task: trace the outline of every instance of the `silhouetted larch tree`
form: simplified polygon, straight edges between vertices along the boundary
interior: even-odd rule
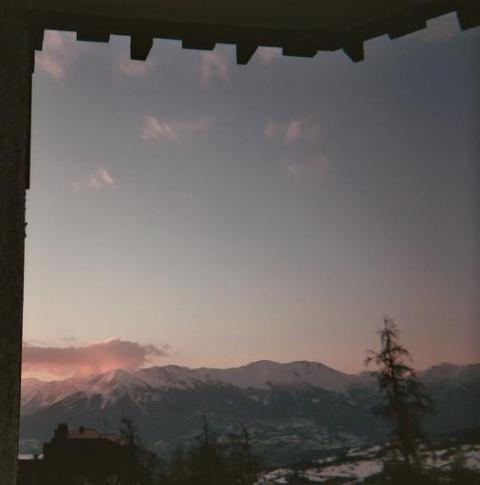
[[[242,485],[250,485],[254,483],[256,479],[261,468],[260,460],[258,456],[253,453],[252,444],[252,439],[250,434],[247,428],[242,425],[242,448],[244,453],[245,459],[245,468],[243,471],[243,478]]]
[[[227,459],[229,471],[232,478],[232,484],[237,485],[251,485],[255,482],[261,468],[258,456],[253,452],[252,445],[252,439],[247,428],[242,425],[240,434],[230,434],[230,441],[227,450]]]
[[[422,435],[419,420],[420,416],[433,408],[431,399],[424,386],[417,380],[414,369],[405,363],[411,359],[409,351],[399,343],[399,331],[394,319],[384,316],[384,326],[378,332],[381,344],[379,351],[369,350],[365,363],[367,367],[372,362],[378,366],[378,370],[372,373],[376,376],[383,399],[383,403],[376,411],[380,414],[394,423],[393,438],[393,443],[402,456],[405,468],[408,472],[412,464],[418,462],[417,444]]]
[[[168,485],[189,485],[189,480],[188,461],[183,448],[179,446],[174,452],[171,458],[170,463],[168,467],[167,480]]]
[[[253,451],[250,434],[245,427],[241,427],[241,433],[231,434],[229,441],[220,441],[216,435],[210,431],[207,419],[203,415],[203,432],[198,436],[196,444],[190,447],[186,454],[180,447],[175,451],[170,461],[166,483],[170,485],[253,485],[256,481],[260,468],[259,459]]]
[[[161,465],[160,461],[156,455],[142,446],[141,440],[136,425],[131,418],[122,417],[119,430],[120,436],[124,439],[125,453],[124,463],[120,464],[121,470],[119,480],[122,485],[150,485],[155,482],[155,478],[159,476]]]
[[[197,439],[198,445],[190,449],[188,458],[189,462],[190,479],[190,483],[201,485],[226,485],[229,481],[228,472],[222,447],[216,435],[210,432],[206,416],[203,416],[203,432]]]

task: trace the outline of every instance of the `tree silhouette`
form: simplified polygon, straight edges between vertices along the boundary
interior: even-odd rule
[[[242,425],[242,449],[244,454],[245,460],[245,467],[242,474],[243,478],[241,483],[244,485],[250,485],[254,483],[257,477],[261,467],[260,460],[258,456],[253,453],[252,444],[252,439],[250,434],[247,428]]]
[[[206,416],[203,416],[203,427],[202,432],[197,438],[197,443],[184,452],[182,448],[177,448],[170,461],[166,481],[167,485],[253,485],[256,481],[260,468],[259,459],[253,451],[252,440],[248,430],[242,426],[241,433],[229,434],[229,440],[220,440],[217,435],[211,432]]]
[[[248,429],[242,424],[240,433],[234,433],[229,435],[230,441],[227,448],[227,459],[228,467],[232,480],[232,484],[239,485],[252,485],[256,480],[260,470],[260,461],[257,455],[253,453],[252,439]]]
[[[378,366],[378,370],[372,373],[377,379],[384,403],[375,411],[394,423],[393,436],[393,445],[400,453],[403,459],[404,468],[408,471],[414,463],[418,463],[419,457],[417,450],[419,440],[423,437],[420,425],[420,419],[421,415],[433,409],[432,401],[424,386],[417,379],[414,369],[408,365],[405,361],[412,360],[409,351],[399,343],[399,330],[394,320],[388,316],[383,318],[383,327],[377,332],[380,337],[380,351],[369,350],[365,362],[367,366],[373,362]]]
[[[121,473],[120,471],[119,481],[121,485],[153,485],[161,470],[162,464],[156,455],[142,446],[140,436],[137,427],[132,419],[124,416],[121,420],[121,425],[118,432],[124,441],[125,451],[124,462],[120,465]]]
[[[218,437],[210,431],[207,419],[203,414],[203,430],[201,435],[197,439],[198,444],[190,449],[188,454],[190,477],[190,483],[201,485],[225,485],[229,483],[229,479],[226,462],[222,446],[218,441]]]
[[[188,461],[183,448],[179,446],[174,452],[171,458],[168,468],[167,477],[167,481],[168,485],[189,485],[189,480]]]

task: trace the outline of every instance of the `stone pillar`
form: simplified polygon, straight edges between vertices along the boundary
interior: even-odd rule
[[[27,28],[19,13],[15,14],[9,4],[10,0],[0,0],[0,481],[1,485],[16,485],[19,425],[23,300],[25,217],[25,197],[27,185],[29,161],[32,66],[32,54]]]

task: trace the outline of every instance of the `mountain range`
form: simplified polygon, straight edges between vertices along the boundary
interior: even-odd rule
[[[259,361],[244,366],[227,369],[200,368],[193,369],[171,365],[147,368],[131,372],[120,369],[84,378],[71,378],[61,381],[44,382],[37,379],[23,379],[22,387],[21,451],[26,452],[38,451],[41,442],[49,440],[57,424],[64,421],[74,428],[79,425],[94,427],[104,432],[116,432],[123,416],[133,418],[145,445],[161,455],[169,455],[176,446],[188,446],[201,431],[204,415],[213,431],[225,436],[236,431],[244,424],[251,431],[257,451],[271,464],[284,463],[305,459],[315,459],[327,450],[371,444],[385,439],[390,425],[370,411],[380,400],[375,381],[369,373],[347,374],[316,362],[300,361],[282,364],[270,361]],[[419,379],[427,386],[434,400],[436,410],[424,420],[427,431],[434,433],[448,432],[480,426],[480,364],[461,366],[443,363],[418,373]]]

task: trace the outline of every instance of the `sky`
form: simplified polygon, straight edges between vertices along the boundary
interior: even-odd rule
[[[113,36],[108,44],[77,42],[73,33],[47,32],[43,51],[37,53],[33,85],[32,174],[27,200],[27,230],[24,333],[24,375],[57,378],[123,367],[131,370],[148,365],[230,367],[265,359],[286,362],[296,360],[317,361],[346,372],[362,372],[366,349],[378,347],[376,332],[385,314],[395,318],[418,369],[444,362],[463,364],[480,361],[476,234],[479,130],[480,28],[461,33],[454,15],[432,20],[426,30],[392,41],[383,36],[366,43],[366,61],[356,64],[341,52],[320,52],[312,59],[282,57],[277,49],[259,49],[247,66],[236,66],[234,46],[218,46],[211,52],[183,50],[179,42],[156,40],[147,62],[129,61],[129,38]]]

